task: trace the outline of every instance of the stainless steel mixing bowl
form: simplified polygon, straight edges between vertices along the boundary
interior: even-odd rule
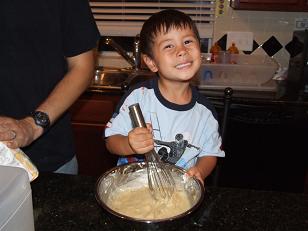
[[[181,221],[196,210],[203,200],[204,196],[204,189],[200,181],[193,177],[188,177],[184,174],[187,172],[183,169],[174,165],[166,164],[165,167],[169,168],[176,182],[176,187],[182,188],[186,191],[192,206],[185,212],[175,216],[162,219],[146,220],[148,219],[139,219],[121,214],[115,211],[106,204],[108,197],[120,187],[125,187],[130,188],[137,187],[143,184],[147,186],[147,176],[146,165],[143,161],[139,163],[133,163],[115,167],[106,172],[101,176],[99,178],[96,185],[96,198],[98,202],[109,215],[112,215],[111,218],[117,218],[116,223],[123,222],[130,225],[135,224],[155,224],[156,228],[161,223],[166,229],[166,224],[175,221]],[[146,229],[147,226],[142,228]]]

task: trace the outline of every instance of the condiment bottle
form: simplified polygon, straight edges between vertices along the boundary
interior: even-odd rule
[[[234,42],[233,41],[231,45],[228,49],[228,50],[230,54],[230,63],[232,64],[236,64],[237,62],[237,57],[239,53],[239,51],[237,47],[236,47]]]
[[[219,53],[222,49],[221,48],[216,41],[215,44],[211,47],[210,52],[212,54],[211,58],[211,62],[214,63],[218,62],[217,61],[217,58]]]

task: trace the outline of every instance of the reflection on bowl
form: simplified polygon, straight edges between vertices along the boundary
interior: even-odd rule
[[[181,213],[170,217],[156,219],[152,219],[148,217],[142,218],[133,217],[127,214],[123,214],[110,207],[108,202],[114,195],[114,193],[142,188],[147,186],[147,176],[146,165],[143,161],[142,163],[134,163],[115,167],[104,174],[98,179],[96,190],[96,198],[99,203],[107,212],[115,217],[128,221],[140,223],[163,223],[167,221],[179,220],[190,214],[199,206],[203,199],[204,195],[204,189],[200,182],[194,178],[186,177],[184,170],[174,165],[166,164],[166,167],[170,168],[173,178],[174,177],[176,184],[176,191],[179,190],[186,193],[190,205],[188,209]],[[144,204],[136,204],[136,208],[142,209],[142,206],[146,206],[144,200]]]

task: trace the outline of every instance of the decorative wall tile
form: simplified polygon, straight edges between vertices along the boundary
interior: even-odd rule
[[[253,55],[267,55],[265,51],[263,50],[261,46],[259,46],[253,53]]]
[[[250,54],[254,52],[259,46],[259,45],[254,39],[253,41],[253,46],[252,51],[243,51],[244,54]]]
[[[271,36],[269,39],[262,44],[262,47],[266,53],[270,56],[272,56],[276,54],[283,46],[280,43],[275,37],[276,36]]]
[[[285,48],[289,53],[291,57],[295,57],[297,55],[301,52],[302,52],[304,48],[304,44],[296,37],[292,37],[294,38],[285,46]]]
[[[273,55],[276,60],[284,67],[288,67],[290,55],[293,55],[297,53],[299,48],[293,44],[288,45],[292,40],[294,28],[294,19],[300,17],[308,17],[308,12],[284,12],[262,11],[242,11],[234,10],[230,7],[229,7],[226,14],[216,19],[214,27],[214,35],[213,42],[218,41],[229,31],[251,31],[254,35],[254,50],[251,52],[241,51],[245,54],[258,55]],[[263,44],[273,36],[278,42],[275,48],[266,45],[262,47],[258,46],[256,49],[257,44]],[[267,52],[263,49],[267,49]]]
[[[223,49],[221,50],[226,50],[227,49],[226,46],[227,38],[227,34],[224,35],[217,41],[218,45]]]

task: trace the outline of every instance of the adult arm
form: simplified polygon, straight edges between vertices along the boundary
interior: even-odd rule
[[[39,106],[36,110],[42,111],[48,114],[50,119],[51,125],[67,110],[89,85],[93,76],[94,66],[94,52],[91,50],[75,56],[67,58],[68,66],[68,71],[64,77],[56,86],[49,95]],[[35,124],[33,118],[29,116],[19,120],[6,117],[0,117],[0,140],[5,142],[11,148],[23,147],[29,145],[43,134],[43,129]]]

